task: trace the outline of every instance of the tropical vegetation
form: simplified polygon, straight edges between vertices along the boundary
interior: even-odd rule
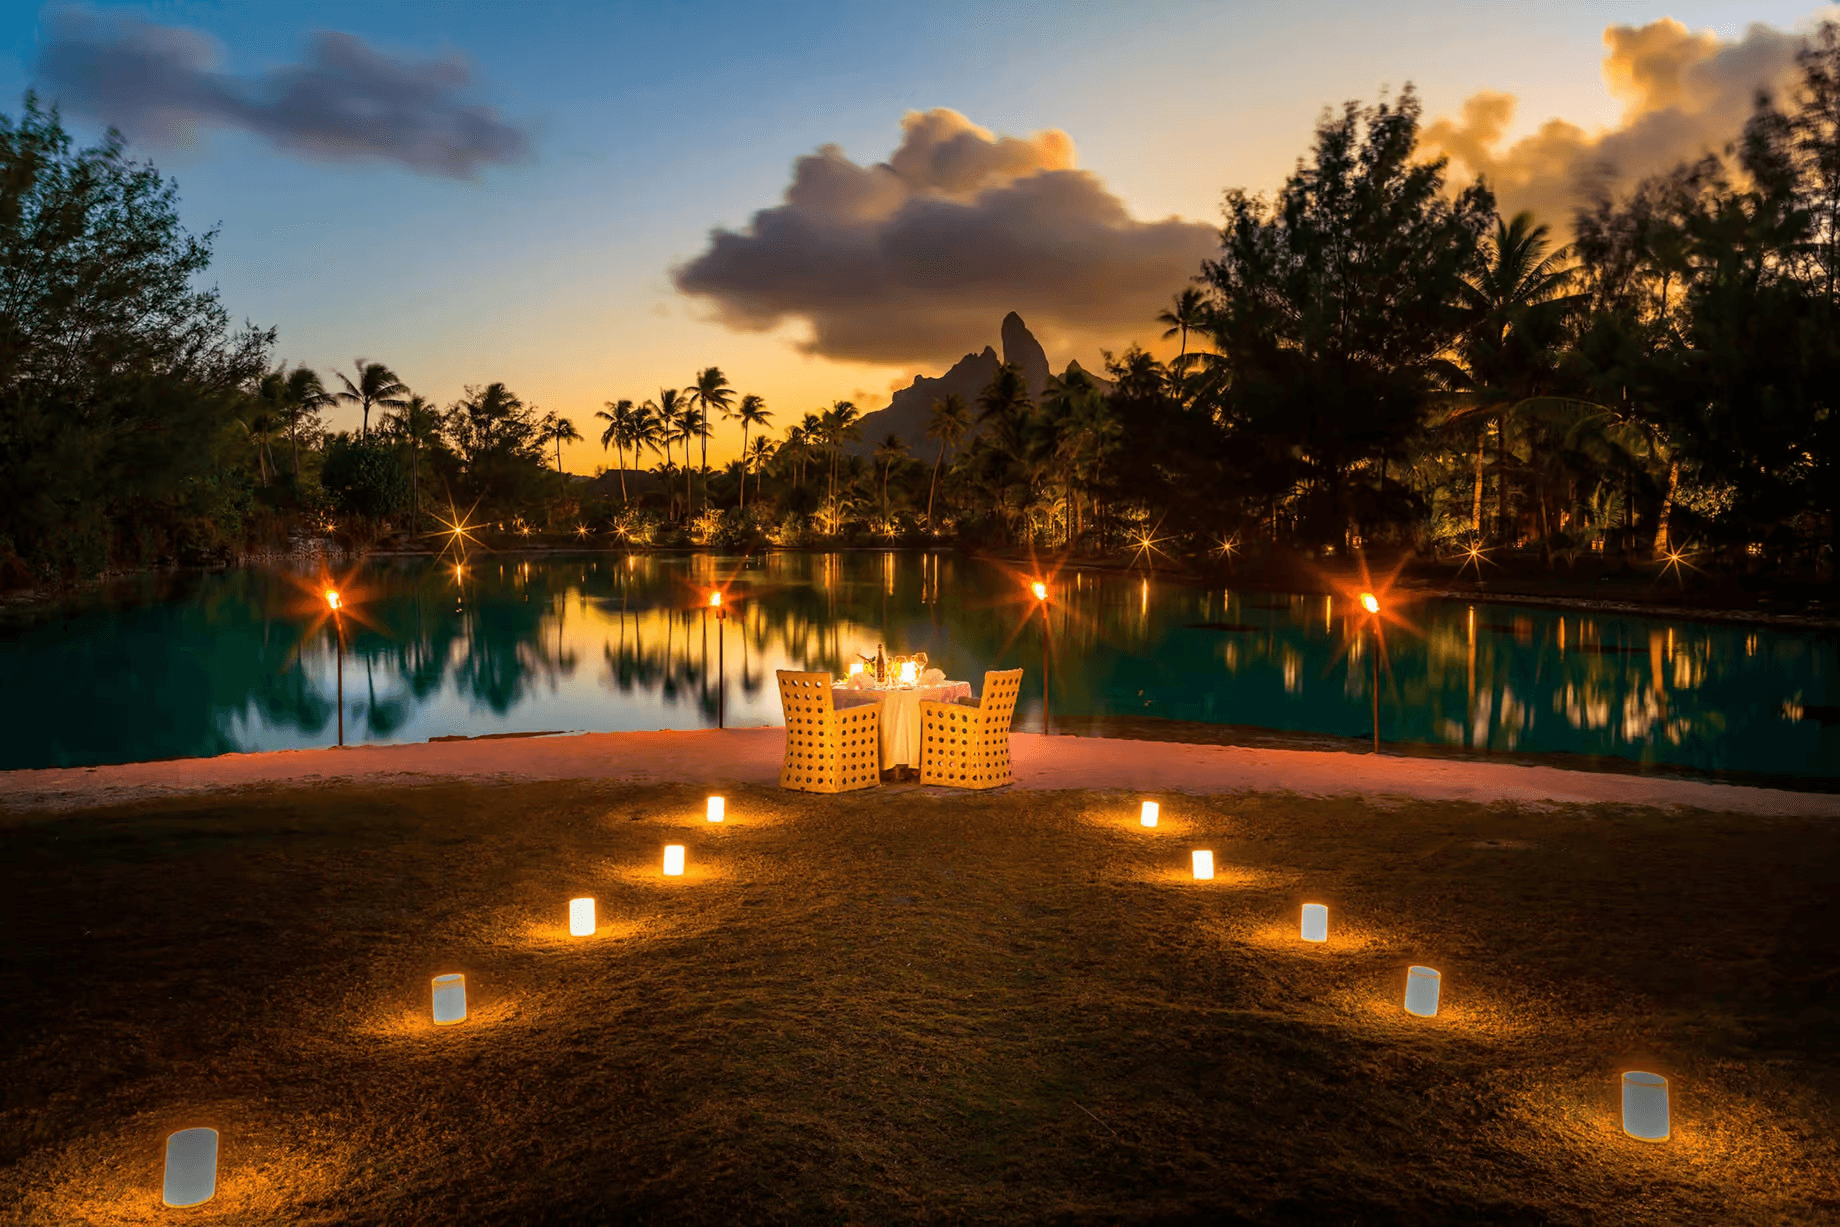
[[[860,406],[772,407],[710,365],[650,397],[614,394],[592,415],[606,470],[593,479],[565,473],[561,445],[583,438],[571,419],[526,403],[501,381],[470,387],[444,408],[417,394],[383,362],[362,358],[330,388],[312,369],[273,362],[274,332],[231,328],[214,292],[196,289],[214,235],[187,235],[176,220],[176,186],[125,157],[118,137],[81,153],[30,96],[20,121],[0,120],[0,257],[0,561],[14,582],[92,575],[110,566],[202,557],[327,526],[360,540],[433,531],[461,514],[491,529],[634,545],[948,542],[1086,553],[1399,550],[1524,556],[1551,564],[1587,553],[1741,560],[1747,566],[1830,576],[1840,522],[1840,24],[1828,21],[1811,40],[1792,90],[1760,101],[1732,147],[1670,172],[1600,193],[1569,219],[1502,214],[1487,182],[1458,183],[1419,146],[1421,106],[1415,92],[1326,114],[1305,157],[1274,195],[1226,192],[1219,249],[1146,325],[1177,351],[1167,363],[1136,344],[1033,385],[1019,368],[1002,366],[976,396],[941,396],[920,438],[864,437]],[[361,410],[357,434],[328,432],[323,414],[341,401]],[[708,449],[719,428],[740,454],[712,469]]]

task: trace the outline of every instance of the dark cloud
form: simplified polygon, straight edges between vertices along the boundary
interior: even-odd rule
[[[1595,135],[1561,119],[1550,119],[1534,133],[1503,148],[1503,137],[1518,105],[1513,94],[1484,92],[1467,99],[1458,119],[1441,119],[1424,129],[1425,146],[1451,155],[1456,170],[1487,176],[1507,214],[1529,208],[1559,231],[1569,230],[1572,215],[1592,184],[1608,180],[1629,181],[1691,161],[1734,140],[1751,113],[1758,91],[1779,85],[1804,43],[1800,37],[1754,23],[1739,41],[1725,43],[1709,32],[1693,33],[1672,18],[1642,26],[1610,26],[1605,31],[1604,79],[1611,94],[1624,100],[1625,110],[1619,125]]]
[[[458,56],[418,61],[394,60],[350,34],[323,31],[313,37],[305,62],[242,78],[220,71],[218,44],[201,32],[72,10],[56,14],[37,69],[41,87],[63,106],[111,124],[137,140],[159,144],[185,143],[203,126],[233,127],[253,132],[292,152],[325,159],[382,159],[428,174],[468,178],[482,165],[514,161],[528,153],[529,137],[489,108],[459,101],[472,79],[467,63]]]
[[[827,357],[889,363],[953,359],[987,344],[998,320],[1013,309],[1057,342],[1090,339],[1112,346],[1147,334],[1154,316],[1219,246],[1216,227],[1179,220],[1140,222],[1092,174],[1074,168],[1074,144],[1064,132],[1047,131],[1026,139],[995,136],[950,109],[907,114],[902,142],[887,162],[864,168],[830,145],[797,160],[782,204],[758,211],[745,231],[715,230],[705,251],[674,271],[679,290],[711,301],[728,326],[758,332],[794,318],[808,323],[811,335],[801,348]]]

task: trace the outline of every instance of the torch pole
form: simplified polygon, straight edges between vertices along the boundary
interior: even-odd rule
[[[1373,688],[1372,701],[1373,723],[1373,752],[1378,755],[1380,744],[1379,705],[1380,652],[1379,647],[1379,638],[1376,614],[1373,653]]]
[[[343,730],[342,665],[342,618],[335,614],[336,674],[337,679],[336,684],[338,718],[338,745],[342,748],[344,743]]]

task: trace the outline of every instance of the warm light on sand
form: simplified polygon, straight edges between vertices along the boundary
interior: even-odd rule
[[[1409,968],[1404,1007],[1408,1013],[1425,1017],[1435,1016],[1438,1012],[1441,978],[1439,972],[1434,969],[1414,965]]]
[[[467,1015],[465,980],[463,974],[443,974],[432,980],[433,1020],[436,1025],[454,1025],[464,1021]]]
[[[667,876],[683,876],[685,868],[685,845],[666,845],[664,852],[663,873]]]
[[[1374,594],[1370,593],[1362,593],[1360,597],[1360,601],[1364,609],[1371,614],[1377,614],[1379,611],[1379,604]]]
[[[706,816],[708,821],[712,823],[722,823],[725,818],[725,798],[721,796],[710,796],[707,800]]]
[[[1306,904],[1302,906],[1301,929],[1301,939],[1310,942],[1326,942],[1328,938],[1328,910],[1325,905],[1315,904]]]
[[[1215,873],[1212,850],[1194,850],[1192,854],[1192,872],[1195,880],[1204,881],[1213,880]]]
[[[1622,1126],[1625,1133],[1635,1139],[1652,1142],[1666,1141],[1670,1135],[1668,1080],[1657,1074],[1631,1070],[1621,1075],[1622,1113]]]
[[[571,936],[577,937],[592,936],[596,930],[596,903],[592,897],[583,897],[569,900],[569,931]]]
[[[1158,823],[1160,808],[1159,803],[1154,801],[1144,801],[1142,805],[1140,820],[1141,825],[1146,828],[1155,828]]]
[[[215,1195],[219,1137],[215,1129],[199,1127],[176,1131],[167,1138],[162,1201],[166,1206],[181,1207],[200,1205]]]

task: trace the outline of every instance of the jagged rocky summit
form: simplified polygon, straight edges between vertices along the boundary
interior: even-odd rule
[[[933,403],[951,393],[960,394],[976,413],[977,399],[1003,363],[1017,366],[1024,375],[1032,398],[1039,399],[1052,372],[1046,353],[1017,312],[1011,311],[1001,323],[1002,358],[990,345],[977,353],[968,353],[940,377],[917,376],[909,386],[894,393],[889,406],[863,415],[861,438],[845,446],[847,454],[868,455],[891,433],[899,435],[915,454],[928,453],[927,430]]]

